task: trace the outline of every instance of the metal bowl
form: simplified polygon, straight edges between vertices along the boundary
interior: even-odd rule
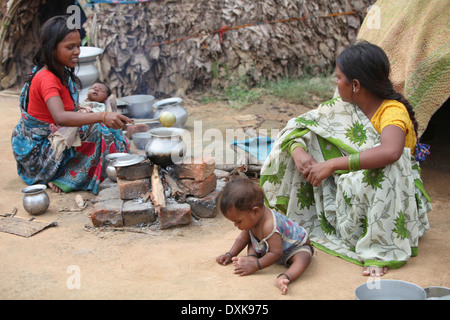
[[[425,291],[427,295],[427,299],[432,300],[450,300],[450,288],[437,286],[432,286],[434,287],[428,287],[424,288]]]
[[[417,285],[409,282],[398,280],[379,280],[378,278],[373,281],[369,281],[366,283],[359,286],[355,291],[355,296],[357,300],[426,300],[426,294],[424,289]]]
[[[153,114],[153,103],[155,99],[152,95],[134,95],[132,96],[126,96],[119,99],[127,104],[127,113],[128,117],[133,118],[137,118],[141,119],[146,118],[152,118]]]
[[[145,147],[150,140],[151,140],[152,136],[150,133],[146,132],[137,132],[132,135],[132,139],[133,143],[138,149],[143,150],[145,149]]]

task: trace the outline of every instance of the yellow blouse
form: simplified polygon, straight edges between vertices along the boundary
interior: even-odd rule
[[[399,127],[404,131],[406,136],[405,141],[405,147],[411,148],[411,154],[414,154],[415,150],[416,142],[416,137],[413,125],[408,112],[404,104],[401,103],[396,100],[384,100],[383,102],[374,115],[371,120],[372,125],[373,125],[377,132],[381,134],[381,132],[386,126],[391,125],[395,125]]]

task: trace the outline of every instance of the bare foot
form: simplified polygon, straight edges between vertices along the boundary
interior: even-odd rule
[[[285,275],[282,275],[275,279],[275,286],[279,288],[280,289],[282,294],[284,295],[287,293],[288,285],[290,281],[291,280],[287,279]]]
[[[240,256],[238,257],[233,257],[232,259],[234,266],[239,266],[240,264],[244,264],[249,262],[250,261],[254,261],[258,259],[257,257],[251,256]]]
[[[62,189],[61,189],[51,182],[49,182],[48,185],[54,192],[59,193],[63,192]]]
[[[387,273],[388,269],[387,267],[369,266],[368,267],[364,267],[363,271],[363,275],[366,276],[381,276]]]

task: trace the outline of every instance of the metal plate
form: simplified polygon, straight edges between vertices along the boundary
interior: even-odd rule
[[[117,167],[121,167],[130,166],[141,162],[147,159],[148,158],[144,155],[133,154],[129,154],[116,159],[111,163],[112,166]]]

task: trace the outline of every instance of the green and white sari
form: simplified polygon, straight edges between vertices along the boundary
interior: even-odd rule
[[[320,187],[314,187],[304,179],[297,169],[290,152],[296,147],[301,146],[318,162],[363,151],[373,147],[380,143],[380,134],[375,130],[370,121],[356,105],[345,103],[338,97],[320,105],[317,109],[290,120],[278,136],[270,153],[261,170],[261,185],[265,192],[267,205],[285,214],[308,230],[312,242],[317,248],[362,266],[376,265],[397,268],[404,264],[409,258],[417,254],[418,240],[429,227],[427,214],[431,209],[430,200],[424,189],[420,176],[419,163],[411,156],[410,148],[405,148],[401,158],[396,162],[383,168],[350,172],[339,171],[322,181]]]

